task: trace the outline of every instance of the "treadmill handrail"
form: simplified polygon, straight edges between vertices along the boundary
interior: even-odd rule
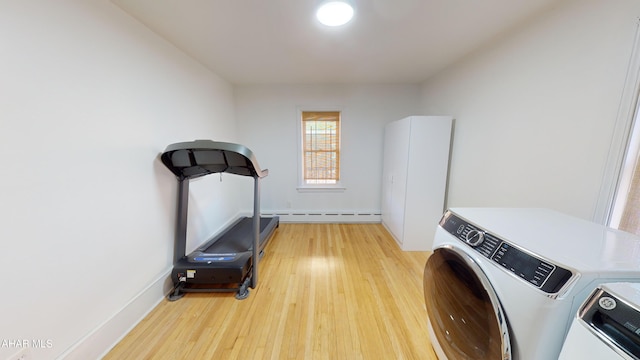
[[[179,179],[190,179],[216,173],[226,172],[244,176],[250,176],[256,178],[262,178],[268,176],[268,169],[261,169],[253,152],[245,146],[236,143],[220,142],[209,140],[194,140],[196,141],[176,143],[169,145],[161,155],[161,160],[166,167],[176,175]]]

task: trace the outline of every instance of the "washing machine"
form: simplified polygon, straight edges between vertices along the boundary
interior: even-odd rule
[[[640,360],[640,284],[634,283],[608,283],[598,286],[584,303],[573,321],[561,351],[559,360],[577,360],[588,359],[611,360]]]
[[[424,292],[431,343],[439,359],[495,359],[542,360],[557,359],[574,316],[582,303],[599,284],[613,282],[640,282],[640,237],[547,209],[497,208],[454,208],[446,211],[436,230],[432,254],[428,257],[424,272]]]

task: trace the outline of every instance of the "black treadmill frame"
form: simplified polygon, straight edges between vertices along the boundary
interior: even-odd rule
[[[268,169],[261,169],[254,154],[246,147],[239,144],[206,140],[197,140],[190,142],[182,142],[169,145],[161,155],[161,161],[178,178],[178,193],[177,216],[174,250],[174,267],[182,260],[186,258],[187,224],[189,192],[189,180],[212,174],[225,172],[243,176],[251,176],[254,180],[254,198],[252,224],[252,235],[253,239],[250,274],[236,287],[226,287],[188,288],[186,280],[172,277],[175,287],[168,299],[173,301],[182,297],[187,292],[232,292],[237,291],[236,299],[245,299],[248,295],[248,287],[255,288],[258,282],[258,273],[261,249],[260,242],[260,180],[268,175]],[[275,216],[270,219],[275,225],[270,223],[266,230],[273,231],[278,226],[279,218]],[[267,234],[263,247],[266,243],[271,234]],[[209,247],[211,240],[204,244]]]

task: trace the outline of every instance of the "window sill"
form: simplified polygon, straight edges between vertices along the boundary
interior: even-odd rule
[[[347,189],[346,188],[340,185],[335,185],[331,186],[325,185],[302,185],[297,187],[297,191],[300,192],[343,192]]]

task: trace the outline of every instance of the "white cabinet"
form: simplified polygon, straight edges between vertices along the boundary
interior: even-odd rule
[[[412,116],[388,124],[385,128],[381,211],[383,224],[405,251],[424,251],[431,250],[436,227],[443,213],[448,173],[451,136],[453,120],[450,116]]]

